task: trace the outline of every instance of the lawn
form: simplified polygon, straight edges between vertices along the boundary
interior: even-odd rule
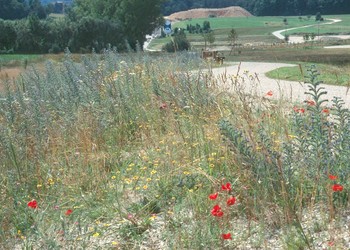
[[[346,86],[350,86],[350,69],[349,64],[347,65],[338,66],[322,64],[316,64],[317,67],[321,74],[320,79],[326,84]],[[277,69],[267,73],[267,76],[274,79],[280,79],[301,82],[305,82],[305,74],[307,67],[311,63],[302,63],[295,67],[285,67]]]
[[[174,23],[173,27],[176,28],[176,27],[181,28],[186,28],[187,24],[191,24],[193,25],[198,24],[202,25],[204,21],[209,21],[212,29],[229,29],[233,28],[238,29],[246,29],[252,28],[271,29],[275,30],[282,29],[287,26],[290,27],[294,27],[312,24],[314,23],[314,20],[305,18],[301,20],[297,17],[258,17],[252,16],[250,17],[234,17],[230,18],[226,17],[214,18],[201,18],[183,21]],[[284,19],[286,18],[288,25],[285,25]],[[250,34],[256,34],[255,32]]]
[[[331,34],[335,35],[342,34],[347,35],[345,34],[350,34],[350,15],[333,15],[331,16],[324,16],[325,20],[324,22],[315,23],[313,24],[317,24],[313,27],[310,27],[306,28],[296,29],[290,32],[288,32],[289,35],[298,34],[302,34],[309,33],[330,35]],[[330,22],[326,19],[339,19],[343,21],[339,22],[329,25],[322,25],[322,23]]]
[[[271,44],[281,42],[281,41],[272,35],[272,32],[283,29],[294,28],[299,26],[316,25],[312,27],[296,29],[292,31],[288,31],[288,35],[309,33],[320,34],[348,34],[350,25],[350,15],[333,15],[331,16],[324,16],[325,19],[341,19],[341,22],[330,25],[318,25],[313,16],[309,19],[306,17],[291,16],[285,17],[246,17],[224,18],[203,18],[181,21],[173,24],[173,28],[181,28],[186,29],[188,24],[196,25],[197,24],[202,25],[204,21],[209,21],[215,35],[215,39],[214,46],[228,45],[227,33],[233,28],[237,31],[238,37],[236,43],[241,44]],[[204,46],[203,37],[199,34],[190,34],[186,31],[187,38],[193,45],[194,49],[199,49]],[[161,38],[159,39],[155,39],[151,42],[150,47],[152,49],[161,49],[163,44],[164,44],[170,40]],[[288,20],[285,24],[284,19]]]
[[[297,17],[286,17],[288,25],[284,24],[284,17],[236,17],[234,18],[209,18],[195,19],[188,21],[184,21],[174,24],[174,28],[186,28],[187,24],[191,24],[193,25],[198,24],[202,25],[204,21],[209,21],[212,29],[213,28],[216,39],[215,44],[228,43],[227,35],[232,28],[233,28],[237,31],[238,35],[237,43],[252,43],[257,42],[264,43],[272,43],[280,41],[272,35],[272,32],[281,29],[307,25],[314,23],[312,20],[302,19],[302,21]],[[187,34],[187,37],[190,42],[204,41],[200,34]]]

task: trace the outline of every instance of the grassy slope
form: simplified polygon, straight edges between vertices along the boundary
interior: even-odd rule
[[[310,18],[309,21],[306,17],[300,18],[296,16],[291,17],[246,17],[226,18],[204,18],[188,20],[174,23],[172,28],[182,28],[186,29],[186,24],[191,24],[193,25],[198,24],[202,25],[204,21],[209,21],[216,37],[215,45],[227,44],[227,35],[230,29],[234,28],[237,32],[239,36],[237,42],[238,43],[245,43],[264,42],[269,43],[278,42],[279,40],[272,36],[272,32],[277,30],[315,24],[314,17]],[[339,23],[330,25],[326,25],[318,27],[303,28],[299,30],[298,29],[288,34],[303,33],[316,33],[325,34],[330,33],[343,34],[349,32],[350,20],[350,15],[333,15],[331,16],[323,16],[327,19],[342,19],[343,21]],[[187,34],[187,37],[191,43],[197,46],[202,44],[203,39],[200,34]],[[155,49],[161,49],[162,45],[170,40],[162,38],[160,39],[156,39],[150,44],[150,48]],[[283,21],[284,18],[288,20],[288,25],[285,25]]]
[[[17,244],[18,249],[25,248],[60,249],[68,246],[75,249],[140,249],[141,244],[153,249],[199,249],[205,246],[209,249],[234,249],[247,246],[277,249],[275,244],[265,240],[267,236],[279,242],[279,249],[294,246],[305,250],[313,234],[321,232],[338,234],[344,227],[328,227],[327,219],[309,221],[312,225],[304,232],[297,224],[296,213],[301,219],[303,208],[314,207],[314,200],[321,208],[317,215],[324,219],[328,214],[342,222],[341,213],[350,207],[346,194],[350,185],[348,163],[350,143],[347,133],[329,123],[324,123],[325,116],[318,107],[308,107],[303,103],[294,104],[306,109],[306,113],[295,113],[290,103],[277,103],[270,99],[245,94],[242,87],[249,78],[223,79],[228,84],[236,84],[237,88],[234,93],[223,92],[205,72],[197,73],[188,71],[191,66],[201,67],[201,61],[189,59],[187,53],[151,58],[133,54],[122,56],[111,52],[102,56],[93,55],[78,64],[71,60],[59,65],[49,65],[43,73],[29,72],[18,82],[15,91],[2,96],[7,102],[1,102],[0,129],[0,182],[2,186],[0,200],[0,224],[6,230],[0,231],[0,245],[9,250]],[[333,194],[327,174],[339,175],[337,183],[344,185],[344,192]],[[212,211],[215,204],[220,204],[224,212],[223,218],[214,217]],[[222,191],[222,185],[232,182],[232,192]],[[232,233],[232,241],[222,241],[222,233]],[[239,202],[227,207],[227,200],[235,196]],[[38,203],[38,208],[33,209],[27,205],[34,198]],[[333,141],[329,142],[328,134],[330,130],[337,135]],[[219,191],[219,197],[214,201],[207,196]],[[339,240],[334,243],[340,250],[346,244]],[[312,243],[325,245],[318,237],[314,237]],[[326,161],[332,162],[331,170],[322,164]],[[336,144],[339,140],[343,143],[341,148]],[[312,145],[321,145],[316,150]],[[279,230],[283,235],[275,234]]]
[[[305,114],[295,113],[289,103],[279,103],[242,94],[240,88],[232,95],[222,92],[205,76],[188,72],[189,66],[198,67],[200,62],[188,60],[188,55],[162,56],[161,60],[132,54],[124,56],[110,53],[100,57],[95,55],[84,59],[81,65],[69,60],[63,65],[50,66],[40,75],[29,71],[18,84],[17,92],[7,94],[8,102],[1,102],[0,130],[1,156],[0,170],[1,196],[0,224],[6,230],[0,231],[0,245],[11,247],[17,242],[19,248],[99,248],[136,249],[145,244],[156,249],[165,249],[161,243],[164,238],[171,249],[198,249],[204,246],[213,249],[224,248],[233,249],[239,246],[265,246],[274,249],[265,239],[278,229],[282,230],[284,235],[276,238],[285,247],[306,248],[313,231],[339,235],[336,227],[328,227],[328,221],[313,221],[305,235],[294,222],[287,225],[293,212],[301,217],[303,208],[314,206],[313,201],[326,206],[321,208],[322,217],[333,216],[341,222],[341,213],[349,209],[349,171],[347,167],[349,152],[349,138],[334,126],[317,132],[313,129],[333,125],[322,122],[326,115],[302,103],[296,104],[306,110]],[[350,60],[346,50],[324,50],[316,47],[306,48],[247,48],[229,58],[233,60],[290,61],[333,61]],[[229,209],[226,205],[227,192],[220,192],[221,183],[232,182],[234,195],[239,202]],[[328,173],[340,176],[336,183],[344,184],[344,192],[332,194]],[[344,147],[338,147],[327,140],[329,130],[343,138]],[[225,210],[223,221],[211,215],[212,207],[218,202]],[[271,27],[261,28],[247,27],[246,37],[253,37],[258,30],[261,37]],[[221,233],[233,233],[233,241],[222,242]],[[38,209],[30,209],[26,203],[35,198],[39,205]],[[220,191],[219,200],[210,201],[207,195]],[[287,156],[281,170],[278,156]],[[345,246],[340,239],[333,244],[340,249]],[[235,85],[245,84],[243,79],[235,79]],[[321,145],[318,150],[312,150],[313,145]],[[331,166],[320,164],[327,161],[332,162]],[[216,30],[224,37],[225,30]],[[251,230],[253,237],[247,236],[246,232]],[[70,215],[64,214],[70,209],[74,212]],[[320,237],[313,237],[317,244]],[[228,84],[232,84],[231,79],[226,79]],[[332,215],[335,206],[338,212]]]
[[[301,33],[301,34],[305,33],[326,34],[350,34],[350,15],[332,15],[328,16],[328,15],[323,17],[326,19],[340,19],[343,21],[329,25],[317,25],[313,27],[299,29],[293,30],[290,34],[290,35],[297,34]]]

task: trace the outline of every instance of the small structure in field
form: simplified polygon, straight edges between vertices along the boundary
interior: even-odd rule
[[[202,50],[201,58],[207,60],[213,60],[221,65],[222,65],[225,58],[222,54],[217,51],[212,51]]]

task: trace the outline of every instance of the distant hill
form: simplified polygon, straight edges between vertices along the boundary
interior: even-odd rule
[[[221,8],[203,8],[193,9],[185,11],[182,11],[174,13],[167,17],[166,18],[173,21],[178,20],[183,20],[191,18],[197,18],[218,17],[242,17],[251,16],[253,15],[241,7],[235,6],[231,6],[233,7]]]
[[[201,8],[223,8],[231,6],[239,6],[245,9],[254,15],[259,16],[277,16],[300,15],[316,15],[318,12],[323,15],[330,14],[350,14],[350,0],[219,0],[168,0],[163,3],[162,13],[167,16],[177,12]]]

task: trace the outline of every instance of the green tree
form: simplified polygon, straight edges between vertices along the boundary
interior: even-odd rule
[[[27,16],[28,14],[28,6],[25,0],[0,0],[0,18],[3,19],[8,19],[12,20],[17,19],[21,19]]]
[[[208,42],[211,46],[215,41],[215,35],[213,31],[210,31],[206,33],[202,33],[202,37],[204,38],[205,46],[204,50],[205,49],[207,48],[207,44]]]
[[[5,21],[0,19],[0,51],[4,51],[6,52],[10,50],[14,49],[15,44],[17,36],[15,29],[14,23],[9,21]]]
[[[316,35],[315,33],[311,33],[310,35],[310,39],[313,41],[315,39]]]
[[[141,47],[146,39],[145,36],[148,34],[152,33],[155,28],[161,25],[164,21],[161,15],[161,0],[150,0],[146,1],[134,0],[123,0],[120,6],[118,13],[118,18],[124,25],[125,30],[127,39],[132,48],[135,48],[137,43],[139,43]]]
[[[46,10],[41,4],[40,0],[29,0],[29,7],[30,11],[29,14],[35,14],[40,18],[38,19],[42,19],[46,18],[47,15]]]
[[[74,29],[73,33],[72,38],[69,42],[69,48],[75,51],[84,52],[91,52],[94,48],[97,52],[111,45],[116,46],[120,50],[125,50],[124,42],[122,38],[124,32],[118,22],[112,22],[108,20],[99,19],[90,17],[84,17],[76,23]]]
[[[323,19],[320,12],[317,12],[315,18],[316,21],[323,21]]]
[[[203,24],[203,31],[205,32],[209,32],[211,30],[210,23],[209,21],[204,21]]]
[[[172,41],[164,45],[162,48],[163,51],[172,52],[188,50],[190,50],[191,45],[186,36],[186,35],[183,30],[180,30],[177,34],[172,37]]]
[[[77,17],[91,16],[91,17],[103,19],[108,19],[112,21],[120,22],[123,27],[124,32],[124,36],[131,48],[136,49],[138,43],[141,48],[146,39],[146,34],[150,34],[155,28],[160,26],[164,21],[161,14],[161,5],[163,0],[110,0],[76,0],[74,9]]]
[[[284,37],[284,40],[287,44],[289,41],[289,35],[286,34]]]
[[[238,35],[235,29],[233,28],[232,28],[229,33],[228,36],[229,45],[231,46],[230,54],[230,56],[234,48],[236,42],[238,38]]]

